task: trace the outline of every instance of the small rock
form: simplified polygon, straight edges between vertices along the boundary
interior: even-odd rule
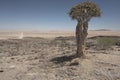
[[[0,72],[4,72],[5,71],[1,69]]]
[[[74,62],[69,65],[71,66],[75,66],[79,65],[79,62]]]
[[[9,66],[10,69],[13,69],[17,66],[14,65]]]
[[[120,46],[120,41],[115,44],[118,46]]]
[[[34,57],[34,59],[40,59],[38,57]]]
[[[79,65],[79,59],[75,58],[77,59],[72,60],[72,61],[69,66],[75,66]]]
[[[110,71],[115,69],[108,68],[109,72]]]
[[[16,59],[12,57],[11,59],[13,60]]]

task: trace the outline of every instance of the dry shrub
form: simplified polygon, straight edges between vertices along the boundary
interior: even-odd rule
[[[117,43],[119,39],[118,38],[110,37],[98,37],[96,38],[97,44],[97,48],[100,49],[105,49],[109,48]]]

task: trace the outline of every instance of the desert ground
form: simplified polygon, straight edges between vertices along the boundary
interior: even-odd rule
[[[75,36],[75,31],[0,31],[0,39],[21,39],[21,37],[36,37],[49,38],[53,38],[63,36],[61,37],[71,36]],[[89,30],[88,33],[89,34],[88,37],[99,36],[120,36],[120,30]]]
[[[74,31],[66,31],[60,32],[56,31],[52,32],[41,32],[35,31],[37,32],[13,31],[0,31],[0,80],[120,80],[120,31],[103,31],[97,30],[95,31],[93,30],[89,31],[88,36],[86,42],[86,59],[83,59],[77,58],[73,55],[76,53],[76,43]]]

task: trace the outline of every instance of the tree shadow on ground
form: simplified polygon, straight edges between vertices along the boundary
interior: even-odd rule
[[[50,61],[56,64],[61,64],[65,62],[68,62],[69,60],[69,62],[76,58],[78,58],[78,56],[74,55],[71,55],[67,56],[63,56],[52,58]]]

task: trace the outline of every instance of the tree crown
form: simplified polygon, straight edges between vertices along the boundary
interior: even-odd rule
[[[101,16],[101,12],[99,7],[93,2],[89,1],[85,1],[87,2],[82,2],[72,7],[69,12],[69,16],[73,19],[75,19],[79,21],[80,19],[80,21],[83,20],[81,21],[88,20],[89,20],[93,17],[97,17]]]

